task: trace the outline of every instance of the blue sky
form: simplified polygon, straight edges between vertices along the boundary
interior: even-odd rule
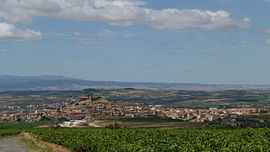
[[[270,22],[269,18],[270,10],[270,1],[266,0],[153,0],[146,1],[132,0],[21,0],[1,0],[0,7],[0,74],[23,75],[42,75],[46,74],[67,76],[91,80],[119,81],[168,82],[191,83],[224,84],[270,84]]]

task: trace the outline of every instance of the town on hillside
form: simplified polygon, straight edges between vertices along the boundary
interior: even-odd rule
[[[221,124],[229,124],[233,126],[237,126],[241,124],[245,120],[257,121],[263,123],[270,120],[265,120],[259,117],[247,117],[253,115],[269,112],[269,109],[263,108],[248,108],[226,109],[211,108],[207,109],[174,108],[166,107],[162,105],[150,105],[142,106],[140,105],[114,104],[107,100],[101,96],[95,97],[92,95],[88,95],[86,96],[82,96],[75,100],[71,99],[67,99],[66,101],[49,104],[35,105],[29,105],[25,107],[17,106],[9,106],[7,111],[0,112],[0,121],[19,122],[33,122],[45,120],[64,120],[59,126],[66,127],[74,127],[79,125],[84,124],[90,123],[96,120],[103,120],[117,118],[134,118],[138,117],[143,118],[155,117],[162,118],[167,118],[171,120],[178,120],[190,122],[217,122]]]

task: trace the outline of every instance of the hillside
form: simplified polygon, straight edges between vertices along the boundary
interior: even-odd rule
[[[37,104],[42,104],[58,102],[65,101],[68,99],[72,99],[77,100],[79,97],[91,94],[97,97],[103,96],[104,98],[113,103],[127,103],[145,105],[161,105],[177,107],[198,108],[204,108],[208,109],[209,107],[228,108],[256,107],[270,107],[270,91],[248,91],[242,90],[220,91],[200,91],[178,90],[164,90],[142,89],[84,89],[86,90],[74,91],[0,91],[0,112],[2,108],[6,108],[7,106]]]
[[[20,76],[2,75],[0,78],[0,90],[80,90],[88,88],[97,88],[114,89],[121,88],[154,89],[160,89],[183,90],[253,90],[263,90],[270,89],[270,85],[216,85],[185,83],[169,83],[147,82],[126,82],[104,81],[96,81],[84,80],[59,76],[44,75],[42,76]]]

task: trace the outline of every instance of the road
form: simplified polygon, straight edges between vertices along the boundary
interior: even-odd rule
[[[19,143],[18,144],[18,139],[21,137],[13,137],[15,138],[10,138],[4,139],[0,141],[0,152],[29,152],[24,146]]]

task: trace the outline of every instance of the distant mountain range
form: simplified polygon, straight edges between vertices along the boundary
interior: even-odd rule
[[[146,82],[125,82],[103,81],[96,81],[84,80],[59,76],[46,75],[40,76],[22,76],[0,75],[0,90],[58,90],[80,90],[90,88],[101,89],[99,88],[108,89],[128,88],[143,89],[141,88],[150,89],[170,89],[193,90],[236,90],[234,89],[241,90],[266,90],[270,89],[270,85],[214,85],[200,84],[178,83],[168,83]]]

